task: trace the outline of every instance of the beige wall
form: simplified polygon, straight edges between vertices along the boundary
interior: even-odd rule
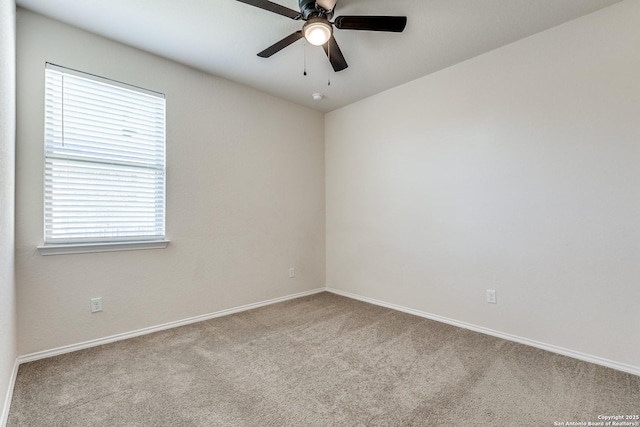
[[[0,426],[7,415],[9,390],[16,354],[15,284],[14,276],[14,202],[15,122],[16,117],[15,104],[15,3],[11,0],[0,0]]]
[[[326,115],[324,122],[322,114],[55,22],[24,10],[18,11],[18,121],[16,229],[16,266],[19,354],[27,354],[318,288],[325,284],[324,180],[327,176],[327,286],[622,363],[640,367],[639,256],[640,179],[637,117],[640,112],[638,2],[630,0]],[[168,237],[173,242],[164,250],[41,257],[35,247],[42,243],[42,183],[43,85],[45,60],[166,93],[168,108]],[[0,368],[7,372],[13,363],[13,276],[9,267],[0,275],[2,319],[0,346],[9,345],[0,357]],[[4,184],[13,169],[12,162],[2,164],[2,202],[13,198],[12,186]],[[11,47],[11,28],[2,21],[2,59]],[[89,298],[103,296],[104,313],[89,314]],[[497,289],[499,305],[485,304],[485,289]],[[3,235],[3,263],[12,263],[12,252]],[[12,238],[11,219],[3,218],[0,230]],[[296,267],[296,279],[287,278],[288,267]]]
[[[18,76],[17,83],[18,100],[16,261],[18,328],[18,350],[21,355],[117,334],[323,287],[325,283],[324,210],[324,122],[322,114],[222,79],[216,78],[20,9],[17,27]],[[172,243],[164,250],[155,250],[55,256],[39,256],[35,246],[42,244],[43,186],[43,95],[45,61],[166,93],[167,104],[167,196],[167,234]],[[89,298],[103,296],[103,313],[90,314]],[[288,279],[288,267],[296,268],[296,278]]]
[[[640,166],[640,1],[629,0],[328,114],[326,120],[327,286],[371,298],[640,368]],[[485,303],[485,290],[497,289],[498,305]]]

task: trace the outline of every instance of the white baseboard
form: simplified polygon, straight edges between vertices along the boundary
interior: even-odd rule
[[[5,398],[0,416],[0,427],[6,427],[10,408],[13,395],[13,391],[15,387],[15,383],[19,366],[18,358],[15,361],[6,393]]]
[[[555,353],[640,376],[640,367],[630,365],[556,346],[456,320],[355,294],[327,287],[290,295],[256,303],[245,305],[208,314],[193,317],[177,321],[102,338],[25,355],[17,357],[9,390],[2,414],[4,418],[0,418],[0,427],[4,427],[3,423],[8,415],[10,401],[19,364],[25,363],[93,347],[160,331],[228,315],[310,295],[326,291],[339,295],[437,321],[492,336],[534,347]]]
[[[20,364],[51,357],[114,342],[182,326],[224,316],[249,310],[322,292],[324,292],[326,288],[318,288],[313,290],[276,298],[260,302],[245,305],[185,319],[164,324],[92,340],[20,356],[17,359],[17,364]]]
[[[326,291],[339,295],[399,311],[444,323],[514,342],[534,347],[580,360],[611,368],[617,370],[640,376],[640,367],[630,365],[591,355],[525,338],[463,322],[437,315],[397,305],[328,287],[327,286]]]

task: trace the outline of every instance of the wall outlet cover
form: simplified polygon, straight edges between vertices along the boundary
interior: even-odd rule
[[[92,298],[91,301],[91,312],[93,313],[102,311],[102,298],[100,297],[96,297],[98,298]]]
[[[486,292],[486,296],[487,302],[493,304],[497,304],[496,290],[487,290]]]

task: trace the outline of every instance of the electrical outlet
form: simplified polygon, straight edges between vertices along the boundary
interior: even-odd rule
[[[487,290],[486,292],[486,296],[487,302],[493,304],[497,304],[496,291],[494,290]]]
[[[292,266],[289,270],[289,278],[294,278],[295,276],[295,271],[293,267]]]
[[[96,298],[92,298],[91,301],[91,313],[100,312],[103,310],[102,307],[102,298],[100,297]]]

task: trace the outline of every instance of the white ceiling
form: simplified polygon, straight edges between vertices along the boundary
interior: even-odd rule
[[[219,76],[325,112],[332,110],[460,62],[615,3],[619,0],[338,0],[335,15],[406,15],[409,19],[404,33],[388,33],[336,30],[335,36],[349,65],[346,70],[334,74],[322,48],[306,45],[302,39],[268,59],[256,57],[258,52],[302,27],[302,21],[297,21],[232,0],[16,0],[17,5],[72,25]],[[298,11],[297,0],[275,0],[282,5]],[[316,92],[324,94],[324,100],[314,101],[310,95]],[[305,50],[308,75],[303,77]]]

